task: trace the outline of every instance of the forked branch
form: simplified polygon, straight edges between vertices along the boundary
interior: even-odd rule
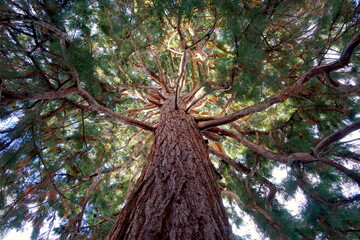
[[[261,146],[250,141],[241,135],[228,130],[217,128],[212,128],[207,131],[217,132],[216,133],[228,136],[236,140],[240,143],[246,147],[259,154],[269,159],[275,160],[275,161],[286,164],[291,165],[295,162],[300,162],[305,164],[315,162],[322,162],[335,168],[345,174],[351,178],[360,185],[360,175],[341,165],[328,159],[321,157],[315,157],[309,153],[303,152],[299,152],[293,153],[289,155],[279,154],[273,152]]]

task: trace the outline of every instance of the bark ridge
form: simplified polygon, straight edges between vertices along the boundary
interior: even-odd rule
[[[148,158],[148,162],[142,173],[118,219],[107,239],[169,239],[233,239],[232,232],[222,203],[220,191],[216,182],[216,176],[209,158],[208,148],[191,116],[182,109],[175,109],[175,98],[167,100],[163,105],[155,134],[155,140]]]

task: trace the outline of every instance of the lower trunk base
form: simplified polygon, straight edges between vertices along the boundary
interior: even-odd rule
[[[214,239],[233,239],[232,233],[222,201],[213,167],[210,161],[207,146],[191,117],[182,110],[163,107],[155,134],[155,140],[147,164],[144,168],[140,177],[118,219],[108,236],[108,240],[121,239],[141,240],[148,239],[174,239],[178,240],[203,239],[209,240]]]

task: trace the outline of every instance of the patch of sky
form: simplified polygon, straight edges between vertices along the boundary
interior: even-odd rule
[[[280,167],[275,167],[272,171],[272,172],[271,176],[270,181],[276,184],[280,184],[281,183],[287,178],[288,174],[288,167],[286,166],[278,166]]]
[[[284,209],[285,207],[293,217],[300,218],[300,214],[303,209],[305,208],[306,204],[306,197],[302,191],[298,187],[297,189],[294,196],[289,198],[287,198],[285,199],[284,195],[280,193],[277,194],[276,199],[279,203],[283,205]]]
[[[54,228],[59,227],[61,220],[57,216],[53,216],[53,219],[47,220],[44,222],[43,226],[44,226],[39,235],[39,239],[55,240],[59,239],[60,236],[54,233],[53,230]],[[0,239],[5,240],[29,240],[33,230],[33,227],[31,222],[29,222],[25,224],[21,230],[16,230],[14,229],[9,231],[4,234],[3,238]]]
[[[246,240],[261,239],[265,240],[269,240],[270,239],[261,234],[261,232],[256,226],[256,224],[250,215],[241,210],[238,206],[234,205],[233,208],[237,215],[241,218],[243,223],[238,227],[230,220],[230,223],[232,226],[233,233],[239,236],[243,239]],[[226,201],[225,204],[226,206]]]
[[[19,120],[19,119],[22,115],[22,113],[19,113],[15,114],[11,114],[10,117],[5,118],[7,119],[0,120],[0,135],[1,133],[1,132],[5,131],[10,128],[14,126]]]
[[[306,200],[305,196],[301,190],[297,189],[295,193],[294,197],[289,198],[285,199],[284,195],[280,193],[277,193],[276,198],[279,202],[281,204],[289,211],[292,216],[297,217],[298,217],[301,211],[305,206],[306,204]],[[272,171],[272,176],[269,180],[274,183],[277,184],[281,184],[288,176],[288,170],[289,170],[287,166],[277,166],[279,167],[275,167]]]

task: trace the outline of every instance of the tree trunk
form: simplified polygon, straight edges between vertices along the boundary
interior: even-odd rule
[[[138,181],[134,187],[127,202],[108,236],[107,240],[139,239],[143,240],[150,239],[160,240],[165,239],[187,240],[194,239],[233,239],[232,233],[222,201],[220,191],[217,184],[214,170],[209,158],[208,148],[199,131],[192,117],[182,109],[175,109],[174,99],[173,97],[166,100],[162,108],[155,135],[155,140],[148,158],[148,163],[144,168]]]

